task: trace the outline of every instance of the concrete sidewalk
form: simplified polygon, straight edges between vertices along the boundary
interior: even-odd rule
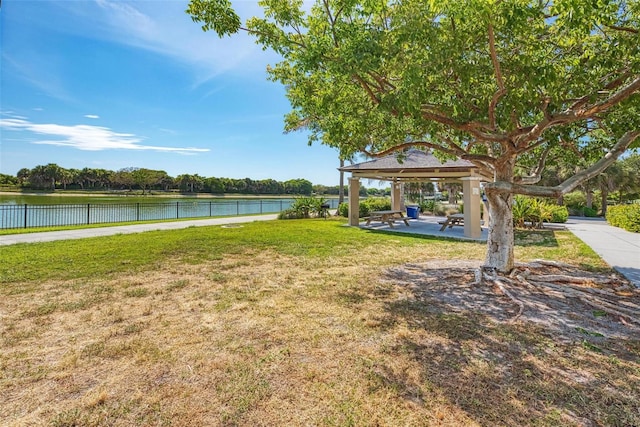
[[[640,233],[634,233],[608,224],[605,219],[601,218],[570,217],[565,226],[574,234],[590,247],[613,268],[622,274],[636,286],[640,288]]]
[[[46,242],[58,240],[68,240],[122,234],[130,234],[148,231],[163,230],[182,229],[191,227],[223,225],[245,223],[259,221],[273,220],[277,219],[278,214],[269,214],[267,215],[260,215],[218,218],[211,218],[199,220],[194,220],[171,222],[139,224],[107,227],[66,230],[60,231],[41,232],[9,235],[4,235],[0,236],[0,246],[21,243],[29,243]]]

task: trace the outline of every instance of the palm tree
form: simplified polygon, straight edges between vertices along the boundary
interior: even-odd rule
[[[46,180],[50,182],[51,186],[51,189],[55,191],[56,187],[56,181],[59,180],[62,174],[63,169],[56,164],[50,163],[44,167],[44,176]]]

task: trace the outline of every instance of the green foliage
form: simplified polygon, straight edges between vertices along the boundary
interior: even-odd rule
[[[622,228],[628,231],[635,232],[640,232],[640,204],[623,205],[609,206],[607,210],[606,219],[611,225]]]
[[[360,218],[368,216],[372,211],[389,210],[391,209],[391,200],[388,198],[380,198],[376,197],[374,198],[368,198],[360,202],[359,209],[359,216]]]
[[[598,216],[598,212],[596,209],[587,207],[584,207],[582,210],[583,215],[586,217],[596,217]]]
[[[369,216],[370,212],[375,211],[383,210],[387,210],[391,209],[391,202],[389,198],[377,197],[371,197],[360,201],[359,206],[359,217],[361,218]],[[344,217],[348,217],[348,203],[341,203],[338,208],[338,214]]]
[[[423,213],[430,213],[436,215],[436,213],[442,205],[440,203],[433,199],[428,199],[430,200],[425,200],[419,204],[420,208]]]
[[[337,211],[339,216],[346,217],[348,217],[348,210],[349,206],[348,203],[344,202],[338,206],[338,207]]]
[[[599,198],[594,196],[591,208],[587,207],[587,201],[584,192],[580,191],[575,191],[565,195],[563,198],[564,204],[568,209],[571,215],[591,217],[597,216],[598,209],[600,208],[600,202]]]
[[[542,200],[518,195],[514,198],[513,211],[513,216],[514,226],[524,228],[524,227],[541,228],[544,222],[565,222],[568,218],[568,212],[566,208],[554,205]]]
[[[280,195],[284,194],[301,195],[311,195],[314,190],[313,184],[305,179],[294,179],[282,182],[271,179],[255,180],[248,178],[203,177],[196,174],[183,174],[173,178],[164,171],[130,167],[115,171],[101,169],[85,168],[81,170],[75,169],[67,169],[54,164],[36,166],[32,169],[23,168],[19,170],[15,178],[8,175],[0,176],[0,186],[4,181],[20,185],[26,188],[51,190],[58,189],[89,190],[130,190],[139,189],[145,192],[149,190],[164,191],[177,190],[189,192],[204,192],[216,194],[261,194]],[[323,194],[339,195],[339,186],[325,187],[318,184],[317,189],[321,189]],[[361,190],[367,190],[362,185]]]
[[[14,177],[11,175],[4,174],[0,173],[0,185],[15,185],[19,184],[19,182],[18,178]]]
[[[326,201],[326,199],[322,197],[299,197],[295,199],[290,208],[280,213],[278,217],[280,219],[301,219],[305,218],[318,217],[323,213],[322,206]]]
[[[566,206],[551,205],[551,218],[550,223],[563,223],[567,222],[569,215],[568,208],[567,210]]]

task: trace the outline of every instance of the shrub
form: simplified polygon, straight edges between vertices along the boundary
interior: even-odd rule
[[[359,217],[362,218],[368,216],[372,211],[387,210],[391,210],[391,203],[390,199],[386,198],[375,197],[371,197],[364,200],[361,200],[359,204]],[[348,217],[348,203],[343,203],[338,206],[338,214],[345,217]]]
[[[345,217],[348,217],[348,207],[349,207],[348,203],[344,202],[338,206],[337,211],[338,215]]]
[[[584,207],[582,210],[582,212],[583,216],[588,217],[597,217],[597,210],[592,208]]]
[[[551,217],[550,222],[555,223],[563,223],[567,222],[569,215],[568,210],[566,206],[551,205]]]
[[[446,206],[440,203],[437,203],[435,204],[433,214],[436,216],[444,216],[446,213]]]
[[[528,222],[533,228],[541,228],[544,222],[553,222],[555,212],[557,207],[542,200],[518,195],[515,197],[513,207],[513,218],[514,226],[519,227],[526,227]],[[560,216],[562,211],[558,210],[558,216]]]
[[[282,211],[278,214],[278,219],[300,219],[305,218],[305,217],[302,212],[295,210],[290,208]]]
[[[435,200],[431,199],[430,200],[426,200],[421,203],[420,204],[420,210],[424,213],[431,212],[429,213],[434,213],[437,204],[438,204]]]
[[[390,210],[391,208],[391,200],[387,198],[368,198],[360,202],[359,211],[359,215],[361,218],[369,215],[371,211]]]
[[[324,197],[300,197],[295,199],[290,208],[283,211],[278,215],[278,219],[293,219],[310,218],[313,216],[319,216],[322,210],[321,206],[327,201]]]
[[[613,226],[619,227],[632,232],[640,232],[640,204],[634,204],[630,205],[623,205],[609,206],[607,209],[606,220]]]
[[[568,207],[570,215],[593,217],[597,216],[597,212],[600,208],[600,201],[595,193],[592,202],[593,208],[587,208],[586,197],[584,193],[580,191],[574,191],[563,196],[564,205]]]

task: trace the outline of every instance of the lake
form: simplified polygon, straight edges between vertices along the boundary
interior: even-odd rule
[[[295,198],[261,197],[239,198],[203,197],[109,196],[80,196],[58,195],[45,196],[33,195],[5,195],[0,195],[0,229],[26,228],[125,222],[190,218],[278,213],[290,207]],[[326,199],[332,209],[337,208],[338,203],[337,199]]]

